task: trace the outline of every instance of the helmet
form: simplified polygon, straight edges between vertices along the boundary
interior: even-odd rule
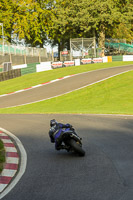
[[[57,124],[57,121],[55,119],[51,119],[53,120],[50,120],[50,125],[51,127]]]

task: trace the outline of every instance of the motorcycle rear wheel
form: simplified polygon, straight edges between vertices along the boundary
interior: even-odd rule
[[[70,145],[73,149],[73,150],[79,154],[79,156],[85,156],[85,152],[82,148],[81,144],[72,139],[71,139],[69,143],[70,143]]]

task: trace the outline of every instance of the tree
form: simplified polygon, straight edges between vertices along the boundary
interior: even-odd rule
[[[133,4],[132,0],[119,0],[115,2],[117,3],[117,5],[121,11],[122,17],[122,18],[119,24],[115,24],[115,25],[112,30],[112,38],[116,38],[127,39],[125,40],[131,42],[132,39],[133,41]]]
[[[16,6],[14,1],[10,0],[4,1],[5,0],[0,0],[0,11],[1,9],[0,16],[0,22],[2,22],[4,27],[4,35],[10,43],[11,41],[11,39],[13,27],[13,20],[14,16],[13,14],[13,10],[15,10],[15,6]]]
[[[63,48],[68,47],[69,49],[69,42],[70,38],[77,37],[85,37],[89,35],[93,35],[88,31],[91,29],[91,25],[87,26],[83,23],[86,23],[90,15],[86,15],[86,12],[84,8],[87,6],[84,3],[84,1],[74,0],[75,1],[67,0],[58,0],[56,3],[55,8],[53,12],[53,22],[54,22],[51,28],[50,34],[49,37],[54,40],[53,41],[58,43],[60,50],[63,50]]]
[[[44,44],[47,40],[47,36],[49,32],[48,26],[49,27],[52,21],[51,20],[51,10],[53,1],[43,0],[11,0],[3,1],[5,0],[0,0],[0,8],[2,12],[0,14],[0,22],[4,23],[4,28],[5,34],[4,34],[9,42],[10,42],[14,39],[13,38],[18,40],[25,39],[25,43],[26,43],[31,46],[38,46],[43,47]]]
[[[2,22],[4,25],[4,34],[10,43],[14,38],[19,40],[24,39],[26,44],[30,46],[37,46],[42,47],[49,38],[53,45],[58,43],[61,51],[65,47],[69,48],[69,42],[70,38],[81,37],[91,37],[95,36],[99,38],[99,47],[104,47],[105,37],[119,37],[130,40],[133,39],[133,4],[132,0],[102,0],[104,1],[96,0],[56,0],[57,1],[51,0],[0,0],[0,23]]]
[[[24,0],[26,1],[21,0],[17,1],[17,8],[15,14],[14,12],[14,17],[13,34],[17,35],[19,39],[25,39],[25,43],[26,43],[33,47],[37,46],[41,46],[42,47],[44,43],[44,40],[46,40],[46,34],[44,31],[44,23],[43,18],[44,10],[41,8],[39,3],[35,1],[31,0]]]
[[[133,12],[131,12],[132,8],[132,4],[131,0],[102,0],[104,1],[96,0],[72,0],[74,1],[66,0],[58,0],[58,1],[55,8],[55,13],[54,24],[51,31],[53,39],[58,38],[58,42],[63,41],[63,43],[71,37],[91,37],[95,35],[99,37],[99,47],[104,48],[105,39],[106,35],[111,37],[113,35],[112,33],[116,27],[116,30],[121,23],[123,24],[131,30],[131,26],[128,25],[132,22],[130,21]]]

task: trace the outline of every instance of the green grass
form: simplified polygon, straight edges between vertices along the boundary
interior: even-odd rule
[[[0,139],[0,173],[1,173],[3,169],[3,165],[5,161],[5,151],[4,146],[2,141]]]
[[[41,102],[23,106],[12,108],[4,109],[0,109],[0,113],[92,113],[115,114],[133,114],[133,71],[129,71],[131,72],[128,72],[101,82],[77,91],[72,92],[68,94],[62,96],[47,100]]]
[[[92,71],[93,70],[106,68],[118,66],[127,65],[133,64],[133,62],[128,62],[118,61],[120,62],[102,63],[96,64],[92,64],[77,66],[63,68],[47,71],[37,73],[29,74],[16,78],[1,82],[0,83],[0,95],[12,92],[23,89],[39,84],[46,82],[72,74],[76,74],[88,71]]]

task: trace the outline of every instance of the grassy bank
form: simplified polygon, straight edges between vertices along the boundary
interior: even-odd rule
[[[2,141],[0,139],[0,173],[2,172],[4,161],[5,163],[5,151],[4,146]]]
[[[115,114],[133,114],[133,71],[131,71],[109,79],[105,81],[96,84],[70,93],[59,97],[37,103],[35,103],[28,105],[17,107],[16,108],[0,109],[0,113],[92,113]]]
[[[47,71],[36,73],[25,75],[21,77],[16,78],[9,80],[1,82],[0,83],[0,95],[12,92],[26,88],[36,85],[46,82],[72,74],[76,74],[88,71],[92,71],[93,70],[106,68],[118,66],[127,65],[133,64],[133,62],[125,62],[120,61],[120,62],[103,63],[95,64],[90,64],[86,65],[69,67],[56,69],[54,70]]]

